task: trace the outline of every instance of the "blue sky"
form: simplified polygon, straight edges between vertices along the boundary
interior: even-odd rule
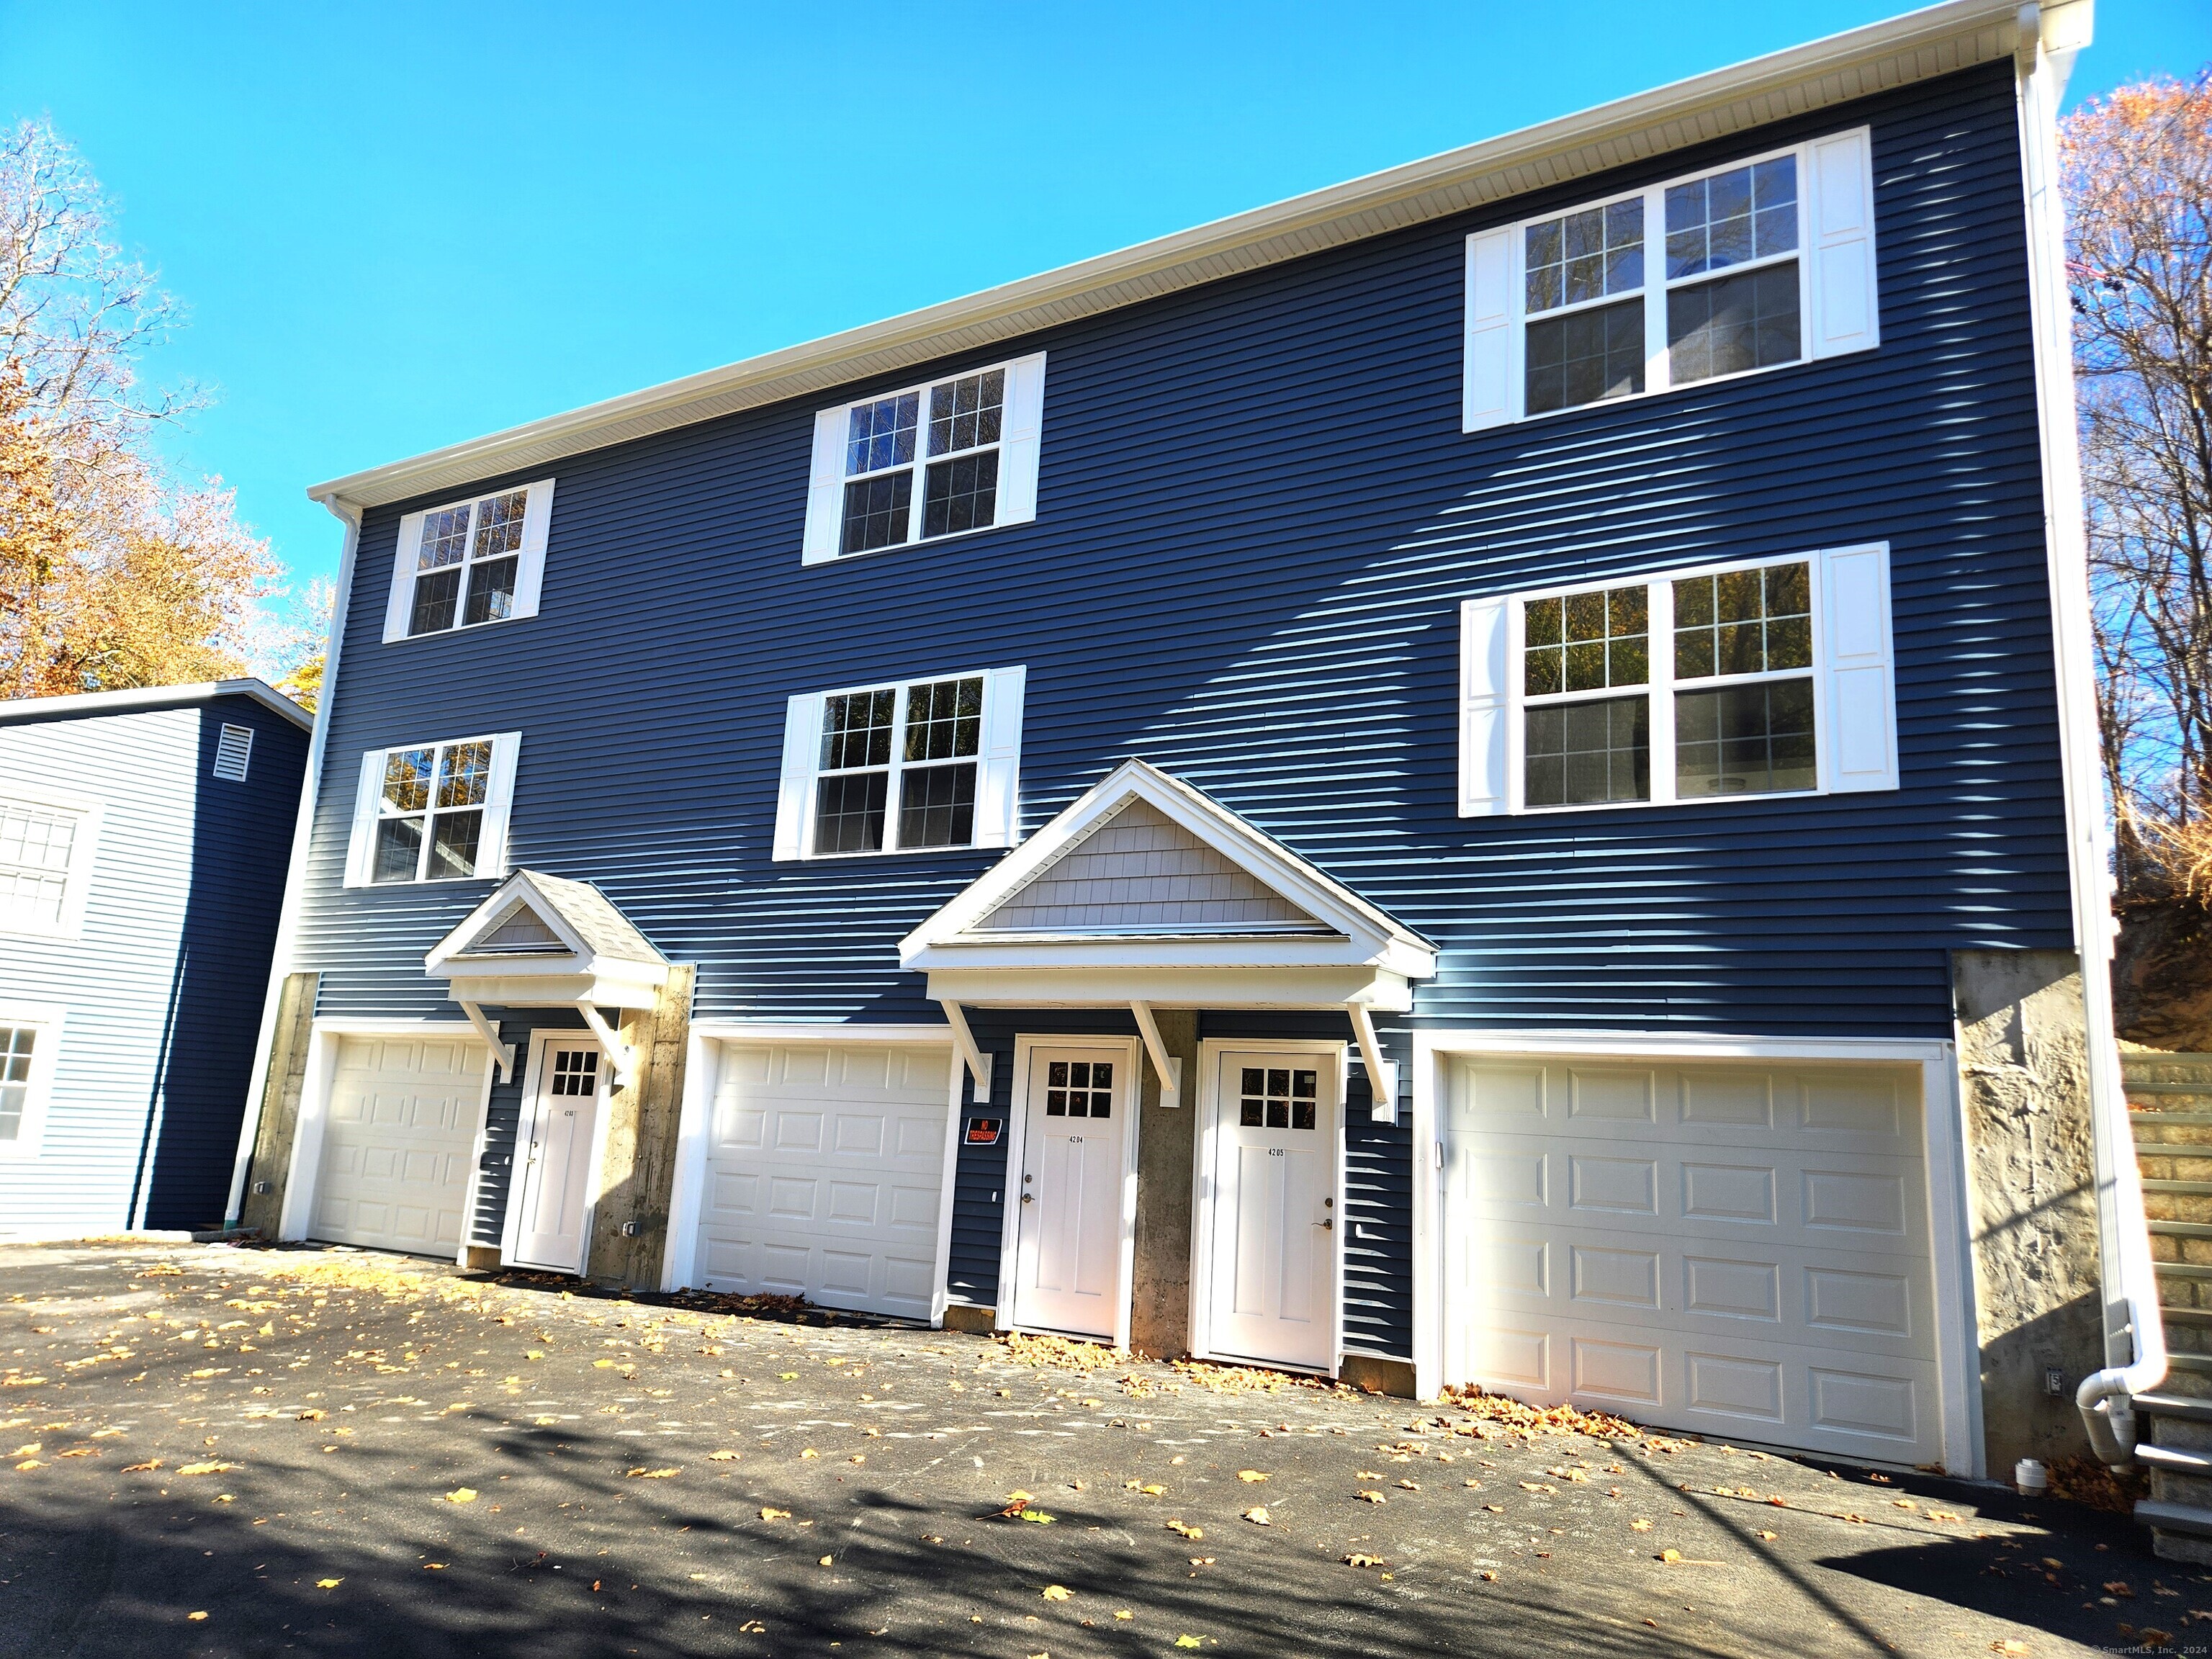
[[[1894,14],[1882,0],[1405,4],[842,5],[226,6],[0,1],[0,115],[47,115],[90,159],[120,210],[118,232],[187,306],[191,322],[151,362],[156,380],[198,380],[219,399],[171,444],[178,463],[236,486],[242,512],[301,578],[333,568],[339,531],[301,492],[310,483],[992,285]],[[2212,58],[2212,0],[2100,0],[2099,42],[2076,69],[2074,99],[2154,72],[2189,73]]]

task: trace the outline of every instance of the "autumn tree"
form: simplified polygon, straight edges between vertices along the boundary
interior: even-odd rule
[[[2116,822],[2119,875],[2124,897],[2201,896],[2212,886],[2212,70],[2186,83],[2168,78],[2135,85],[2088,103],[2065,121],[2061,140],[2070,212],[2069,259],[2084,477],[2098,635],[2102,762]]]
[[[174,308],[146,270],[111,240],[101,189],[80,157],[44,122],[26,122],[0,136],[0,696],[29,696],[203,680],[244,672],[263,621],[258,607],[282,574],[265,543],[236,519],[234,496],[216,479],[196,484],[173,478],[153,447],[160,430],[200,404],[192,392],[151,390],[139,374],[142,357],[173,325]]]

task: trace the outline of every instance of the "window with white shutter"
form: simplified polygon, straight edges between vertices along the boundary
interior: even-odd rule
[[[386,642],[533,617],[538,610],[554,484],[547,479],[404,515],[400,522],[383,638]]]
[[[380,885],[497,878],[507,872],[506,844],[520,733],[512,732],[402,745],[369,751],[362,756],[345,879],[348,885]]]
[[[1461,816],[1698,802],[1717,798],[1896,788],[1898,775],[1887,546],[1873,544],[1563,589],[1468,600],[1462,606]]]
[[[1036,354],[823,410],[816,416],[803,559],[818,562],[1033,520],[1035,517],[1045,354]]]
[[[1565,211],[1468,236],[1463,429],[1470,430],[1804,362],[1879,345],[1869,131],[1863,128],[1765,154]]]
[[[794,696],[787,708],[774,853],[779,860],[1010,845],[1019,838],[1018,769],[1025,669],[1015,667]]]

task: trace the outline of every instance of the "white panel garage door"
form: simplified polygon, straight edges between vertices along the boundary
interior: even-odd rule
[[[951,1049],[921,1046],[801,1044],[766,1046],[724,1044],[714,1112],[696,1262],[703,1285],[717,1291],[801,1295],[823,1306],[927,1319],[932,1313],[949,1107]]]
[[[471,1040],[347,1037],[341,1041],[331,1092],[309,1233],[316,1239],[447,1257],[456,1255],[461,1241],[468,1173],[484,1081],[485,1050]]]
[[[1536,1401],[1611,1409],[1645,1424],[1902,1464],[1937,1461],[1942,1440],[1928,1218],[1917,1070],[1616,1064],[1484,1059],[1455,1063],[1445,1121],[1446,1374]]]

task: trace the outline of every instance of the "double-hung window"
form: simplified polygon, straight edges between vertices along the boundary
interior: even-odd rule
[[[80,933],[101,812],[97,803],[61,796],[12,792],[0,798],[0,934],[68,939]]]
[[[1869,133],[1862,128],[1468,238],[1466,379],[1463,428],[1468,430],[1877,346]]]
[[[380,885],[501,877],[506,872],[507,832],[520,734],[507,733],[416,744],[369,751],[362,757],[348,860],[347,885]]]
[[[37,1157],[64,1027],[64,1013],[59,1006],[32,1004],[0,1004],[0,1161]]]
[[[1018,837],[1018,761],[1025,670],[1018,667],[944,676],[793,696],[787,709],[775,857],[793,859],[1012,845]]]
[[[406,514],[400,520],[384,635],[387,641],[532,617],[538,611],[553,492],[553,481],[547,480]]]
[[[1462,607],[1462,815],[1694,802],[1715,798],[1894,788],[1897,779],[1887,548],[1880,544],[1468,601]]]
[[[803,558],[817,562],[1031,520],[1035,516],[1045,357],[1042,353],[821,410],[817,416]]]

